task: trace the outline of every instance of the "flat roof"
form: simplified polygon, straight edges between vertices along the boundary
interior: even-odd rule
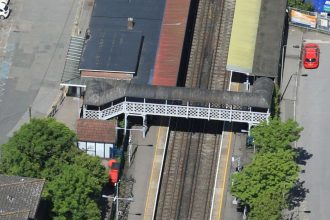
[[[136,76],[131,80],[133,83],[144,84],[152,83],[155,62],[157,49],[160,33],[166,0],[129,0],[125,1],[111,0],[95,0],[92,15],[90,20],[89,29],[91,33],[99,27],[110,30],[114,32],[123,31],[127,31],[127,20],[129,17],[133,18],[134,23],[133,32],[140,32],[142,37],[142,43]],[[81,78],[79,71],[79,62],[67,58],[66,63],[69,63],[65,67],[60,85],[68,85],[80,87],[85,87],[88,80],[88,78]],[[75,43],[70,46],[75,46]]]
[[[154,66],[162,22],[165,5],[166,0],[131,0],[127,1],[109,0],[95,0],[94,6],[90,23],[90,28],[91,32],[99,26],[114,31],[127,31],[127,20],[129,17],[133,18],[134,24],[132,31],[141,33],[143,40],[136,76],[132,80],[133,83],[145,84],[150,83],[153,76]]]
[[[263,0],[260,10],[260,14],[256,44],[252,74],[258,76],[274,77],[278,77],[280,70],[280,63],[281,51],[283,43],[282,41],[284,32],[285,21],[286,17],[286,12],[287,0]]]
[[[227,66],[227,70],[245,73],[252,73],[254,57],[258,28],[259,17],[261,5],[261,0],[236,0],[235,10],[231,36],[228,54]]]
[[[80,70],[86,70],[108,72],[114,72],[135,74],[137,68],[140,50],[142,42],[142,36],[141,32],[131,31],[119,31],[108,28],[109,23],[107,18],[102,19],[92,20],[89,39],[86,41],[79,67]]]

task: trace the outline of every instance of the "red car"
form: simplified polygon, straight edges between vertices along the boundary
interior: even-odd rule
[[[319,64],[319,61],[320,49],[318,44],[310,43],[304,45],[303,57],[304,67],[307,69],[313,69],[318,68]]]

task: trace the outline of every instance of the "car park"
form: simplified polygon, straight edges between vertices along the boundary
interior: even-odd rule
[[[319,64],[319,60],[320,50],[319,45],[314,43],[309,43],[304,45],[303,54],[303,64],[306,69],[313,69],[318,68]]]
[[[7,4],[6,4],[2,2],[0,2],[0,19],[2,20],[8,17],[10,12],[10,10]]]

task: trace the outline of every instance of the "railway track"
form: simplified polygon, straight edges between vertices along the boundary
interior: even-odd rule
[[[204,121],[179,119],[172,122],[170,129],[171,129],[158,200],[156,214],[156,219],[209,219],[216,166],[218,158],[220,142],[222,123]],[[228,86],[226,70],[226,65],[234,8],[235,3],[234,0],[200,0],[198,6],[195,27],[186,79],[186,87],[196,87],[223,90]]]

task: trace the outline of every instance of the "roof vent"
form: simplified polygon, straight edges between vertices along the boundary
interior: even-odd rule
[[[134,21],[132,17],[130,17],[128,18],[128,22],[127,26],[128,30],[132,30],[134,25]]]
[[[7,194],[7,198],[11,203],[15,200],[14,199],[12,196],[8,195]]]

